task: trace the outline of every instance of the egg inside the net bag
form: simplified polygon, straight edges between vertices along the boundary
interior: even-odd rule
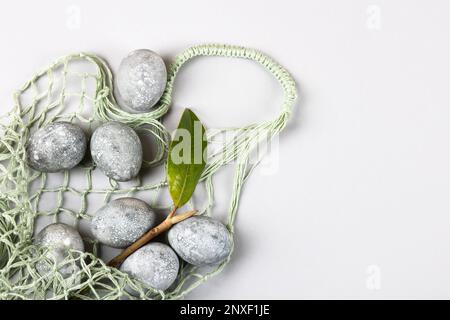
[[[165,290],[171,286],[177,277],[179,269],[179,261],[176,254],[168,245],[157,242],[152,242],[137,250],[126,259],[121,266],[120,270],[141,281],[149,286],[159,290]]]
[[[48,250],[45,256],[51,263],[50,264],[46,261],[41,261],[37,263],[36,268],[42,276],[47,275],[53,268],[52,264],[56,265],[58,272],[66,279],[79,270],[78,262],[73,261],[65,262],[64,261],[69,255],[69,250],[75,250],[84,252],[84,244],[82,238],[77,230],[73,227],[63,223],[55,223],[47,226],[38,233],[35,239],[35,244],[41,246],[45,246]],[[74,251],[74,258],[78,254]]]
[[[132,52],[122,60],[115,78],[115,95],[120,106],[131,113],[140,113],[149,112],[154,105],[158,102],[162,95],[166,86],[167,76],[167,71],[163,59],[153,51],[145,49],[140,49]]]
[[[171,228],[168,233],[168,239],[171,246],[182,259],[191,264],[197,266],[212,265],[217,264],[225,260],[231,252],[233,241],[232,236],[224,224],[211,218],[202,216],[194,216],[178,223]]]
[[[150,206],[140,199],[127,197],[114,200],[108,203],[97,211],[94,216],[91,223],[91,229],[94,236],[102,243],[109,246],[117,248],[124,248],[130,245],[140,238],[147,231],[155,225],[156,221],[156,215]]]
[[[76,125],[68,122],[55,122],[37,130],[30,138],[27,145],[27,151],[28,161],[31,167],[39,171],[46,172],[56,172],[71,169],[77,165],[83,158],[85,154],[87,146],[87,142],[86,137],[82,129]]]
[[[134,130],[125,124],[118,122],[107,122],[96,129],[91,138],[90,147],[92,158],[99,169],[108,177],[118,181],[127,181],[132,179],[138,175],[142,164],[143,156],[143,152],[141,142],[138,136]]]

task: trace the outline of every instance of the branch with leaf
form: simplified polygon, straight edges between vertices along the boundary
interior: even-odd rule
[[[198,210],[188,211],[180,214],[176,214],[177,210],[189,201],[197,185],[203,171],[206,165],[206,157],[207,141],[205,135],[205,129],[196,115],[189,109],[185,109],[180,120],[178,127],[172,140],[169,147],[166,171],[169,192],[173,202],[172,209],[163,222],[150,230],[107,264],[113,267],[119,267],[127,257],[146,244],[152,239],[171,228],[175,224],[184,220],[194,215]]]

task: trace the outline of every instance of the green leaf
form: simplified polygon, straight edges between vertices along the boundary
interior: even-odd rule
[[[167,165],[167,178],[169,191],[175,207],[181,207],[190,199],[197,185],[203,171],[206,165],[206,153],[207,143],[205,133],[205,129],[196,115],[189,109],[185,109],[180,120],[178,127],[170,144]]]

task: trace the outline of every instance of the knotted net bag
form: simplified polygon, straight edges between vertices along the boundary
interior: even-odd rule
[[[223,270],[230,258],[219,265],[209,268],[198,268],[182,262],[177,280],[172,287],[164,292],[153,289],[114,268],[108,267],[98,256],[99,245],[92,239],[84,239],[93,246],[87,253],[71,251],[66,259],[60,265],[52,267],[51,272],[43,276],[36,271],[36,263],[50,263],[46,249],[33,245],[33,235],[37,220],[44,216],[51,218],[53,222],[59,221],[61,214],[69,215],[76,226],[82,221],[91,219],[89,195],[102,195],[104,204],[114,196],[132,195],[137,192],[150,192],[154,202],[160,192],[167,192],[165,177],[149,183],[138,178],[130,184],[122,185],[113,180],[109,180],[106,187],[96,187],[92,161],[86,160],[76,169],[83,172],[82,184],[73,179],[73,170],[63,172],[61,181],[56,185],[50,183],[50,174],[35,171],[27,165],[26,146],[29,136],[39,128],[55,121],[68,121],[80,124],[89,132],[95,124],[110,121],[120,121],[134,128],[138,133],[151,136],[157,148],[152,160],[144,161],[143,167],[154,167],[163,164],[170,137],[161,120],[170,107],[174,82],[178,72],[185,63],[198,56],[218,56],[249,59],[255,61],[265,68],[278,80],[284,93],[284,101],[277,117],[269,121],[251,124],[241,128],[227,128],[207,132],[209,144],[225,132],[234,134],[232,141],[225,143],[209,156],[201,180],[207,195],[206,205],[199,213],[209,215],[214,202],[214,186],[212,178],[220,168],[233,162],[234,175],[228,212],[227,226],[232,234],[242,186],[252,170],[259,162],[249,162],[252,152],[263,139],[271,139],[284,128],[290,116],[297,97],[296,85],[288,71],[260,51],[242,47],[223,45],[199,45],[187,49],[177,56],[168,69],[168,79],[165,92],[155,108],[151,112],[142,114],[129,114],[118,107],[113,96],[112,74],[105,61],[95,55],[82,53],[61,57],[35,75],[14,93],[14,104],[12,110],[1,118],[0,138],[0,299],[176,299],[182,297],[199,285]],[[61,265],[77,265],[71,277],[65,279],[58,270]],[[55,207],[45,211],[41,206],[49,193],[54,196]],[[79,204],[77,210],[70,207],[66,200],[68,196],[75,197]]]

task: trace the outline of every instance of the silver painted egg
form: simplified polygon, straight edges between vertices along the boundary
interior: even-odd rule
[[[194,216],[176,224],[168,231],[168,239],[171,246],[183,260],[193,265],[198,266],[217,264],[225,260],[231,252],[233,239],[231,234],[228,230],[225,225],[218,221],[208,217],[200,216]]]
[[[163,59],[153,51],[145,49],[141,49],[132,52],[125,58],[121,62],[115,79],[116,97],[119,105],[127,111],[134,113],[140,113],[149,112],[154,105],[159,101],[165,89],[167,78],[167,71]]]
[[[179,261],[177,255],[169,246],[162,243],[152,242],[142,247],[136,251],[125,260],[121,266],[120,270],[141,281],[149,286],[159,290],[165,290],[170,287],[175,280],[176,280],[179,269]]]
[[[61,223],[55,223],[47,226],[38,233],[35,239],[35,243],[36,245],[48,247],[46,257],[56,265],[60,264],[68,255],[69,250],[75,250],[84,252],[84,243],[78,231],[74,227]],[[66,278],[70,276],[79,269],[76,263],[68,263],[58,267],[58,271]],[[37,262],[36,268],[41,275],[47,274],[52,268],[47,261]]]
[[[69,122],[55,122],[40,129],[33,134],[28,141],[27,150],[28,161],[31,167],[38,171],[47,172],[56,172],[71,169],[77,165],[83,158],[85,154],[87,146],[86,136],[81,128]]]
[[[124,248],[132,244],[137,240],[156,224],[156,215],[149,205],[143,201],[139,199],[127,197],[114,200],[108,203],[97,211],[92,219],[91,228],[93,235],[102,243],[109,246],[117,248]]]
[[[117,122],[107,122],[95,130],[91,138],[90,147],[92,157],[98,168],[107,176],[118,181],[127,181],[137,176],[142,164],[143,154],[141,142],[138,136],[134,130],[123,123]]]

